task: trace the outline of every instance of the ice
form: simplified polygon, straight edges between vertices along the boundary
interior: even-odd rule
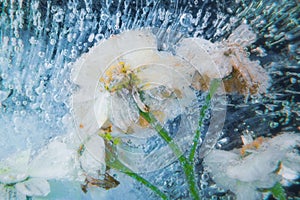
[[[6,100],[10,93],[9,91],[0,91],[0,103],[5,100]]]
[[[232,71],[230,64],[241,67],[236,75],[241,75],[248,84],[246,88],[253,88],[250,92],[261,97],[248,96],[250,101],[240,106],[236,114],[229,113],[226,117],[236,131],[222,130],[228,139],[228,143],[222,144],[220,148],[237,145],[236,140],[246,127],[254,134],[273,135],[283,131],[299,131],[299,123],[298,86],[299,78],[297,69],[299,64],[299,6],[297,0],[276,2],[248,1],[183,1],[142,1],[88,1],[68,0],[64,1],[10,0],[0,0],[0,47],[0,155],[1,165],[6,162],[8,157],[14,158],[22,156],[22,152],[30,150],[30,162],[36,158],[41,162],[45,159],[45,164],[52,166],[45,156],[63,163],[60,169],[52,171],[44,165],[47,172],[63,176],[62,170],[66,168],[60,157],[55,154],[55,148],[60,148],[63,155],[75,154],[80,147],[80,140],[75,143],[67,142],[75,126],[71,114],[76,113],[85,119],[82,129],[76,124],[81,139],[86,139],[95,133],[105,120],[106,112],[94,112],[94,103],[101,104],[101,100],[94,96],[95,87],[90,87],[89,77],[99,78],[99,71],[88,71],[78,82],[72,83],[78,71],[74,62],[85,53],[94,51],[98,58],[106,59],[104,52],[110,52],[114,47],[114,42],[100,50],[92,47],[108,39],[130,30],[150,29],[157,38],[157,46],[153,40],[144,45],[159,49],[166,62],[169,57],[160,50],[168,50],[170,54],[175,54],[179,42],[193,36],[206,48],[215,48],[219,50],[209,55],[217,65],[221,66],[222,78]],[[61,196],[51,193],[44,199],[71,198],[80,197],[88,199],[105,196],[106,192],[102,190],[92,189],[93,195],[82,193],[78,182],[62,182],[50,180],[51,191],[62,191]],[[214,125],[220,126],[202,136],[207,147],[205,153],[212,149],[221,133],[222,121],[226,116],[215,112]],[[112,193],[133,199],[139,197],[137,188],[142,189],[125,178],[124,182],[128,183],[127,187],[110,191],[110,198],[117,198]],[[296,177],[299,160],[297,154],[290,154],[285,162],[286,166],[282,171],[284,177]],[[188,198],[185,188],[171,181],[161,188],[172,193],[174,198]],[[4,199],[26,199],[24,195],[11,189],[0,189]],[[176,110],[176,99],[171,106],[166,103],[165,110],[171,110],[166,117],[158,113],[162,121],[183,111]],[[75,109],[70,97],[80,89],[82,93],[78,94],[78,103],[85,101],[88,106],[82,106]],[[154,180],[171,177],[174,173],[160,171],[155,175],[149,175],[149,179]],[[229,44],[239,43],[243,50],[235,46],[230,60],[223,54]],[[246,96],[248,92],[243,85],[236,88],[229,87],[227,82],[226,90],[241,93]],[[145,53],[139,52],[132,57],[128,56],[128,60],[135,60],[137,64],[143,61],[142,57],[148,58]],[[185,89],[186,98],[181,99],[180,106],[188,108],[190,93]],[[13,169],[20,176],[15,180],[22,180],[25,176],[22,169]],[[197,122],[180,127],[182,132],[180,136],[184,136],[184,127],[195,127]],[[125,41],[135,45],[138,40],[130,40],[131,31]],[[91,61],[84,68],[95,64],[91,57],[83,57]],[[190,144],[182,137],[178,142],[185,145]],[[157,197],[145,189],[144,193],[155,199]],[[284,151],[292,144],[289,140],[283,147]],[[134,47],[126,44],[123,53]],[[250,177],[240,177],[232,171],[232,176],[246,179]],[[133,189],[128,196],[124,192],[129,188]],[[170,83],[178,88],[182,82]],[[169,158],[167,153],[158,161]],[[257,115],[251,116],[252,110],[257,110]],[[177,179],[182,182],[185,177],[181,176]],[[35,171],[42,176],[42,169]],[[229,85],[239,85],[235,82],[229,82]],[[261,86],[256,90],[256,81]],[[155,168],[154,162],[148,167]],[[104,167],[98,162],[96,167]],[[106,56],[116,58],[114,54]],[[64,186],[68,192],[62,192]],[[165,76],[165,83],[170,82]],[[196,59],[197,63],[205,61]],[[189,110],[199,109],[195,106]],[[156,133],[145,132],[144,135]],[[264,124],[269,124],[266,130]],[[92,119],[99,116],[98,120]],[[177,72],[181,74],[185,70]],[[202,54],[202,58],[207,58]],[[78,88],[78,83],[82,86]],[[141,43],[145,42],[142,38]]]

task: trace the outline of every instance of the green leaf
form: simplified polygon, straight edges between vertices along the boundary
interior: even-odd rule
[[[121,143],[121,139],[117,137],[114,137],[110,134],[112,133],[106,132],[104,133],[99,133],[99,137],[100,136],[107,141],[109,141],[113,142],[114,145],[117,145]]]
[[[116,145],[120,144],[121,143],[121,139],[116,137],[114,138],[113,139],[113,144]]]
[[[284,189],[280,183],[278,182],[271,188],[267,190],[270,191],[272,193],[273,197],[277,199],[278,200],[286,200],[286,194]]]

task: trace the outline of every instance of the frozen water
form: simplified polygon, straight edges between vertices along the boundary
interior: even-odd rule
[[[11,155],[31,148],[30,159],[34,159],[49,143],[73,132],[72,107],[70,97],[78,88],[72,83],[71,74],[74,70],[72,63],[91,47],[103,39],[127,30],[136,29],[143,27],[151,27],[158,40],[158,49],[175,52],[179,41],[186,37],[195,37],[199,39],[206,39],[212,42],[221,42],[237,27],[245,20],[257,35],[257,41],[247,47],[246,52],[250,54],[250,59],[259,60],[263,68],[267,70],[271,85],[265,95],[258,97],[251,96],[246,100],[239,94],[229,94],[226,120],[218,147],[224,150],[230,150],[241,145],[240,135],[248,131],[255,136],[268,136],[277,134],[282,131],[295,131],[299,133],[300,106],[299,101],[299,65],[300,59],[299,44],[299,2],[295,0],[275,2],[255,1],[203,1],[180,0],[160,1],[144,0],[140,1],[122,0],[111,1],[107,0],[94,1],[90,0],[43,1],[31,0],[26,1],[18,0],[0,0],[0,124],[0,157],[1,163]],[[184,175],[172,173],[179,170],[175,163],[162,170],[145,175],[150,179],[154,179],[155,183],[165,190],[172,193],[174,199],[187,198],[186,187],[182,182]],[[106,194],[104,190],[97,190],[92,194],[83,194],[80,190],[80,184],[69,182],[50,181],[50,186],[57,194],[50,193],[49,199],[80,197],[90,199],[100,195]],[[157,199],[155,195],[132,182],[127,177],[122,177],[122,181],[135,186],[126,197],[134,199],[140,197],[139,189],[150,195],[150,198]],[[225,194],[208,185],[204,195],[210,196],[214,194],[221,196]],[[117,194],[122,194],[128,187],[120,187]],[[66,196],[58,195],[69,190],[72,195]],[[12,199],[16,198],[14,192],[5,197]],[[206,170],[198,166],[199,174]],[[229,38],[232,43],[239,42],[235,39]],[[248,35],[247,40],[252,41],[252,36]],[[113,190],[107,197],[113,196]],[[290,191],[291,196],[296,194]]]

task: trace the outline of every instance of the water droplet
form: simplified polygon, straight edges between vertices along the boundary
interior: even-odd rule
[[[70,32],[67,36],[67,40],[68,42],[72,42],[73,38],[71,33]]]
[[[280,125],[279,124],[278,122],[270,122],[269,126],[271,127],[269,128],[276,128]]]
[[[2,73],[1,76],[2,79],[7,79],[8,77],[9,76],[5,73]]]
[[[102,19],[100,20],[106,21],[109,17],[109,15],[105,14],[101,14],[100,18]]]
[[[21,102],[20,101],[16,101],[15,105],[16,103],[16,106],[20,106],[21,104]]]
[[[216,195],[212,195],[211,198],[213,200],[218,200],[218,197]]]
[[[53,17],[54,21],[58,22],[58,23],[63,21],[64,17],[64,12],[61,8],[57,13],[55,13]]]
[[[293,53],[297,51],[298,47],[298,45],[294,44],[289,44],[288,47],[289,51]]]
[[[33,45],[37,43],[37,40],[33,37],[32,36],[29,40],[30,44],[31,44]]]
[[[88,39],[88,42],[93,42],[95,36],[93,32],[92,35],[91,33]]]
[[[55,45],[56,44],[56,40],[54,39],[50,39],[50,43],[51,45]]]
[[[38,56],[42,58],[45,56],[45,52],[40,51],[39,53],[38,51]]]
[[[14,90],[14,85],[10,84],[9,83],[8,88],[12,90],[13,88]]]
[[[104,37],[104,35],[102,34],[98,34],[95,36],[95,40],[98,42],[101,41]]]
[[[297,82],[297,79],[293,77],[291,77],[290,80],[291,83],[294,84]]]
[[[192,24],[193,16],[189,13],[184,13],[180,18],[180,24],[184,27],[188,27]]]
[[[119,10],[116,14],[116,17],[121,17],[122,14]]]
[[[12,36],[11,41],[12,46],[16,46],[17,45],[17,41],[15,37],[13,37]]]
[[[54,6],[51,7],[51,12],[53,13],[58,12],[56,11],[60,8],[59,7],[54,5]]]
[[[29,99],[32,101],[36,100],[35,99],[35,96],[31,95],[30,97],[29,95]]]
[[[23,110],[19,113],[23,116],[27,115],[26,114],[26,111],[24,110]]]
[[[208,185],[208,183],[206,182],[201,182],[200,187],[203,191],[204,190],[207,189]]]
[[[110,160],[110,162],[114,162],[115,161],[115,157],[111,157]]]
[[[148,7],[144,7],[143,9],[143,13],[147,13],[149,10],[149,8]]]

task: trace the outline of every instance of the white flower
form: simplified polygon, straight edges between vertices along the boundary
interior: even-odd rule
[[[160,123],[164,124],[169,120],[186,113],[189,108],[191,112],[189,123],[186,127],[187,130],[174,138],[175,142],[179,143],[182,148],[186,150],[195,130],[199,114],[195,104],[196,100],[195,94],[191,87],[193,79],[199,68],[203,66],[213,68],[214,64],[203,50],[196,51],[202,54],[202,61],[194,66],[190,62],[180,55],[174,55],[168,52],[162,52],[157,50],[156,38],[148,29],[127,31],[103,41],[91,49],[88,53],[83,55],[75,64],[75,69],[73,75],[74,82],[79,86],[78,90],[73,96],[73,113],[77,124],[79,136],[83,139],[93,136],[100,141],[99,130],[109,120],[113,126],[113,134],[121,137],[128,138],[137,145],[143,145],[148,138],[156,134],[156,130],[150,129],[145,121],[141,120],[139,114],[139,109],[145,111],[149,106],[151,111],[159,119]],[[157,161],[150,161],[155,155],[146,155],[135,152],[134,155],[126,150],[118,148],[122,156],[120,159],[136,171],[154,170],[176,159],[168,147],[161,151],[157,157],[162,158]],[[145,97],[142,103],[138,91],[144,91]],[[87,149],[94,148],[91,144]],[[191,105],[196,107],[191,109]],[[123,134],[128,132],[130,135]]]
[[[30,151],[26,150],[28,151],[19,152],[6,159],[1,161],[0,166],[0,188],[2,188],[3,194],[0,195],[4,198],[6,194],[4,191],[5,186],[13,185],[16,190],[24,196],[19,197],[21,198],[27,195],[30,196],[46,196],[50,191],[50,187],[47,181],[38,177],[30,176],[32,175],[28,172],[29,166]]]
[[[88,174],[96,178],[99,176],[99,171],[104,172],[105,165],[98,160],[104,159],[104,153],[100,154],[100,157],[93,157],[93,155],[99,155],[100,150],[96,149],[98,154],[92,154],[85,150],[79,157],[78,151],[79,147],[82,142],[75,134],[71,133],[61,137],[58,137],[52,141],[43,149],[30,159],[30,150],[18,152],[4,160],[1,161],[0,166],[0,187],[2,191],[2,197],[6,195],[5,188],[10,187],[15,189],[19,199],[25,198],[25,196],[45,196],[49,194],[50,190],[50,186],[47,180],[65,180],[83,182],[86,174]],[[103,149],[102,143],[92,138],[85,141],[87,144],[92,143],[92,147]]]
[[[270,188],[274,186],[276,182],[286,183],[287,179],[295,179],[299,177],[300,169],[300,156],[294,150],[295,147],[300,144],[300,136],[297,134],[285,133],[270,139],[264,141],[258,149],[254,148],[248,150],[252,153],[243,157],[235,150],[231,151],[215,150],[211,151],[204,159],[204,165],[208,167],[214,181],[222,188],[230,190],[236,194],[238,199],[258,199],[262,194],[256,189],[261,188]]]
[[[231,78],[224,81],[226,92],[239,92],[246,96],[250,94],[259,94],[266,93],[269,83],[269,77],[265,69],[261,67],[258,61],[251,61],[248,56],[244,48],[256,41],[256,35],[253,33],[248,25],[242,24],[234,30],[227,40],[213,43],[207,40],[200,38],[187,38],[182,40],[179,44],[178,54],[186,58],[189,62],[195,66],[196,66],[203,78],[207,77],[208,81],[213,78],[221,78],[228,77],[231,73]],[[208,54],[211,59],[216,65],[210,65],[211,60],[205,59]],[[240,82],[242,78],[243,82]],[[217,67],[210,67],[215,66]]]
[[[160,85],[177,91],[181,91],[183,96],[184,101],[190,101],[189,97],[194,94],[188,87],[191,82],[191,75],[196,71],[185,62],[185,61],[166,52],[161,52],[157,51],[156,39],[149,30],[133,30],[127,31],[119,35],[113,36],[107,40],[92,48],[88,53],[83,55],[75,64],[75,69],[73,75],[74,83],[78,84],[79,88],[78,92],[73,95],[73,103],[74,115],[77,121],[77,125],[81,127],[79,131],[83,133],[80,137],[93,134],[105,123],[108,118],[109,112],[113,112],[117,105],[124,105],[128,108],[128,99],[117,97],[113,92],[109,93],[103,90],[102,84],[99,80],[104,77],[108,72],[112,73],[110,68],[118,66],[121,62],[129,66],[129,70],[134,71],[140,81],[136,87],[147,89],[152,89]],[[131,107],[125,115],[124,113],[124,109],[120,110],[125,116],[130,118]],[[115,73],[112,82],[114,85],[118,76]],[[120,126],[124,132],[125,127]],[[128,126],[130,124],[124,123]],[[113,116],[117,117],[117,114]],[[121,123],[121,121],[115,120]]]

